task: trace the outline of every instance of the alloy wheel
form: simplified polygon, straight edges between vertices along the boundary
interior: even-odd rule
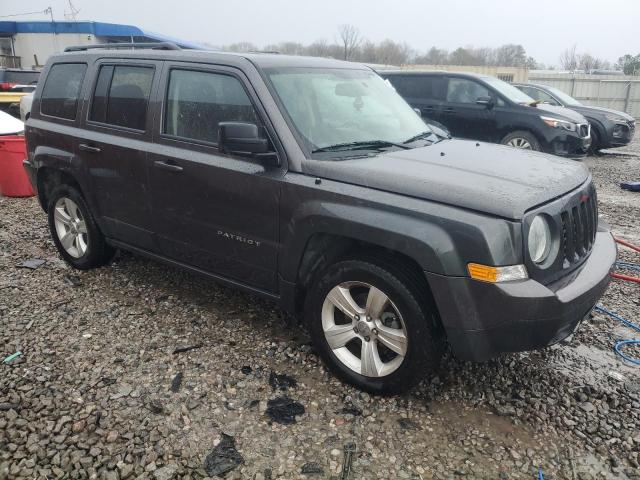
[[[407,330],[400,312],[387,295],[376,287],[362,282],[343,282],[335,287],[327,294],[322,307],[322,325],[326,341],[336,358],[343,364],[355,372],[368,377],[381,377],[391,374],[401,366],[407,352],[408,340]]]
[[[532,147],[529,141],[524,138],[520,137],[515,137],[508,141],[506,145],[522,149],[530,150],[533,148]]]
[[[54,209],[54,221],[56,234],[60,243],[67,253],[74,258],[80,258],[85,254],[89,246],[89,242],[86,224],[79,207],[74,201],[66,197],[61,197],[56,203]]]

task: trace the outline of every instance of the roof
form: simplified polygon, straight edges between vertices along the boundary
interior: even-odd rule
[[[56,56],[56,60],[69,55],[80,56],[98,56],[113,55],[122,58],[139,58],[201,62],[212,61],[224,61],[239,64],[248,61],[261,68],[325,68],[371,70],[363,64],[319,57],[294,56],[269,53],[247,53],[227,52],[208,50],[167,50],[145,49],[132,50],[128,49],[91,49],[89,45],[87,50],[67,52]]]
[[[62,22],[56,21],[0,21],[0,35],[4,34],[31,33],[45,33],[68,34],[72,33],[91,34],[101,37],[144,37],[155,41],[172,42],[184,48],[197,49],[205,48],[202,45],[146,30],[132,25],[86,21],[72,22],[66,21]]]
[[[379,70],[378,73],[383,76],[388,75],[408,75],[412,76],[435,75],[454,75],[459,77],[480,78],[490,78],[490,76],[484,74],[468,72],[441,70]]]

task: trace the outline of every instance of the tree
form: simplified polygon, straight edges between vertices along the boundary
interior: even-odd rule
[[[522,67],[526,66],[527,60],[526,52],[523,45],[509,44],[496,48],[494,61],[496,66],[518,67]]]
[[[575,45],[571,48],[565,49],[562,53],[560,57],[560,64],[562,69],[568,70],[572,71],[577,69],[578,65],[578,59],[576,51],[578,47]]]
[[[323,39],[319,39],[321,40],[317,40],[305,48],[305,55],[320,57],[325,57],[330,56],[330,49],[327,40]]]
[[[223,47],[224,50],[234,52],[243,52],[256,51],[260,49],[254,44],[250,42],[239,42],[232,44]]]
[[[619,69],[623,71],[627,75],[640,75],[640,53],[635,56],[627,54],[619,58],[615,66]]]
[[[447,50],[439,49],[435,47],[431,47],[429,51],[425,54],[416,56],[413,62],[417,64],[432,65],[447,65],[449,62],[449,53]]]
[[[343,47],[343,59],[348,60],[352,57],[354,52],[360,44],[361,40],[359,32],[357,28],[352,25],[344,24],[339,27],[338,30],[342,47]]]

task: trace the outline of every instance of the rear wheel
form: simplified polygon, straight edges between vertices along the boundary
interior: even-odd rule
[[[68,185],[62,185],[55,188],[49,198],[48,211],[49,225],[53,240],[58,250],[65,261],[75,268],[80,269],[88,269],[104,265],[112,258],[114,251],[106,242],[93,217],[85,200],[77,189]]]
[[[379,266],[364,260],[346,260],[328,267],[310,289],[306,302],[306,316],[315,346],[331,370],[343,380],[371,393],[393,393],[407,389],[417,384],[428,367],[434,367],[441,357],[443,343],[437,327],[435,310],[431,302],[422,302],[427,297],[421,294],[420,287],[400,269],[387,266]]]
[[[526,131],[516,131],[507,135],[502,139],[501,143],[505,145],[527,150],[541,151],[540,144],[534,135]]]

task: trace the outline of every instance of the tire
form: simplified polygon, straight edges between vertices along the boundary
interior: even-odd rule
[[[108,263],[116,251],[107,244],[93,217],[85,200],[77,189],[69,185],[60,185],[55,188],[49,197],[48,210],[48,223],[54,243],[63,259],[75,269],[85,270],[102,266]]]
[[[388,394],[401,392],[417,385],[425,373],[438,365],[443,352],[444,343],[440,330],[435,307],[416,280],[402,269],[382,262],[380,266],[366,259],[362,260],[343,260],[330,266],[318,277],[309,290],[305,302],[305,318],[316,348],[325,363],[342,380],[372,394]],[[362,361],[365,353],[376,361]],[[373,301],[371,307],[367,307],[367,301],[370,297]]]
[[[539,142],[535,136],[529,132],[525,131],[515,131],[508,134],[502,139],[501,144],[518,148],[536,151],[541,151],[541,147]],[[528,145],[526,146],[518,146],[520,145]]]
[[[591,132],[592,141],[588,151],[589,156],[590,155],[598,155],[600,151],[601,147],[601,143],[600,136],[595,128],[592,127]]]

